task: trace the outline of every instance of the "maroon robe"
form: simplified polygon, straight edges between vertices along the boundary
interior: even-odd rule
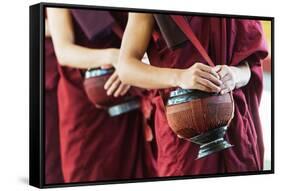
[[[54,184],[63,183],[64,181],[62,173],[60,151],[59,130],[58,123],[59,125],[58,116],[57,89],[59,77],[58,71],[57,69],[58,63],[55,55],[53,46],[51,38],[46,37],[45,40],[45,66],[44,64],[45,70],[45,105],[45,184]]]
[[[233,172],[258,171],[263,169],[263,157],[264,151],[262,135],[262,129],[258,111],[262,90],[262,76],[261,59],[266,58],[267,52],[261,26],[259,22],[254,20],[247,20],[200,17],[196,16],[186,19],[193,31],[216,65],[227,64],[225,65],[236,66],[246,60],[249,64],[251,71],[251,78],[248,84],[244,87],[233,91],[235,103],[235,115],[228,129],[226,136],[228,140],[234,147],[195,161],[199,147],[185,140],[179,139],[172,131],[168,124],[165,114],[165,108],[162,100],[160,96],[156,96],[152,101],[156,107],[155,120],[156,136],[158,147],[158,159],[157,163],[158,171],[160,176],[175,176],[218,173]],[[206,63],[197,51],[189,41],[180,44],[180,47],[173,50],[161,45],[163,45],[164,38],[162,37],[157,41],[157,45],[149,49],[148,54],[153,48],[158,47],[159,51],[159,59],[150,64],[160,67],[180,68],[183,69],[191,66],[196,62]]]
[[[101,109],[97,109],[88,99],[83,87],[84,73],[86,71],[73,68],[59,66],[60,79],[58,88],[59,102],[60,126],[61,145],[63,172],[66,182],[81,182],[105,180],[114,180],[138,178],[149,177],[154,176],[155,170],[152,165],[151,158],[148,157],[144,135],[142,114],[140,110],[135,110],[126,114],[114,117],[110,117],[106,111]],[[110,12],[102,11],[76,10],[72,10],[73,20],[73,25],[75,32],[75,43],[87,47],[102,49],[105,48],[120,48],[120,38],[111,31],[111,18],[106,16]],[[116,19],[121,26],[125,26],[124,16],[118,13],[113,15],[114,24]],[[86,19],[90,27],[87,27],[87,23],[81,23],[81,18],[85,18],[86,14],[91,19]],[[100,22],[95,26],[95,22],[103,20],[104,26]],[[103,13],[104,17],[100,17],[98,13]],[[94,27],[100,27],[97,31]]]

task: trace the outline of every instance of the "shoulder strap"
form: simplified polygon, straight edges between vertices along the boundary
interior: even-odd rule
[[[206,51],[203,47],[199,40],[198,39],[193,32],[188,22],[185,20],[183,16],[175,15],[171,15],[171,17],[178,26],[184,33],[194,46],[205,60],[210,66],[215,66],[213,62]]]

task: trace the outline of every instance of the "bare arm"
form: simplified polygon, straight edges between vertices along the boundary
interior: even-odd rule
[[[117,68],[117,71],[122,81],[129,84],[144,88],[161,88],[172,87],[176,86],[175,77],[176,79],[176,73],[171,72],[171,69],[159,68],[144,64],[140,61],[146,50],[151,37],[152,32],[154,23],[153,15],[149,14],[135,13],[130,13],[127,25],[122,42],[119,60]],[[168,75],[174,75],[170,78],[167,78]]]
[[[48,20],[48,28],[50,32],[53,42],[57,58],[60,64],[63,65],[72,67],[77,68],[85,69],[89,68],[98,67],[107,64],[111,64],[116,61],[119,54],[119,49],[92,49],[80,46],[74,44],[74,36],[72,22],[72,18],[69,10],[60,8],[47,8]]]
[[[130,13],[127,25],[123,39],[118,63],[116,67],[120,78],[123,82],[132,85],[143,88],[153,89],[157,89],[173,87],[179,87],[193,89],[198,89],[210,92],[219,92],[221,83],[217,74],[212,68],[198,62],[188,69],[180,70],[182,69],[161,68],[141,63],[141,59],[146,50],[151,37],[152,29],[153,31],[154,19],[151,14],[134,13]]]

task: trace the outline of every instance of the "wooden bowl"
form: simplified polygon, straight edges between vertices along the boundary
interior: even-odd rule
[[[227,126],[233,117],[234,107],[232,95],[233,94],[229,93],[223,95],[211,93],[208,93],[196,90],[190,90],[178,89],[178,90],[171,92],[166,102],[166,114],[169,124],[171,128],[179,137],[187,139],[201,146],[199,153],[198,158],[201,158],[217,151],[222,150],[228,148],[232,146],[223,139],[225,133],[227,129]],[[202,152],[200,155],[200,151]]]

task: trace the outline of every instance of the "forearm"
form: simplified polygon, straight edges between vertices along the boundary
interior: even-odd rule
[[[152,14],[134,13],[130,13],[128,21],[122,42],[119,60],[117,66],[117,71],[120,78],[124,83],[143,88],[154,89],[158,89],[172,87],[176,86],[177,70],[173,69],[162,68],[156,67],[142,63],[141,60],[146,51],[152,34],[154,23],[154,19]]]
[[[248,62],[244,62],[244,63],[238,66],[231,66],[232,69],[234,73],[235,79],[235,88],[237,89],[247,85],[251,77],[251,72],[250,68],[248,64]]]
[[[47,8],[48,20],[48,28],[50,32],[54,46],[55,52],[58,60],[61,65],[71,67],[84,69],[102,66],[102,65],[107,64],[112,64],[113,56],[118,54],[111,54],[114,49],[102,49],[100,50],[96,49],[92,49],[85,47],[80,46],[75,44],[75,40],[73,24],[72,17],[69,9],[53,8]]]
[[[142,63],[140,60],[133,58],[128,58],[120,57],[119,62],[119,67],[117,67],[117,71],[121,81],[127,84],[142,88],[151,89],[159,89],[166,88],[175,87],[179,86],[177,84],[179,76],[180,70],[176,69],[166,68],[162,68],[156,67]]]
[[[106,64],[111,64],[111,60],[112,60],[110,52],[111,51],[113,50],[109,49],[92,49],[84,47],[68,43],[70,44],[55,46],[56,53],[58,60],[61,65],[66,66],[77,68],[84,69],[99,67]]]

